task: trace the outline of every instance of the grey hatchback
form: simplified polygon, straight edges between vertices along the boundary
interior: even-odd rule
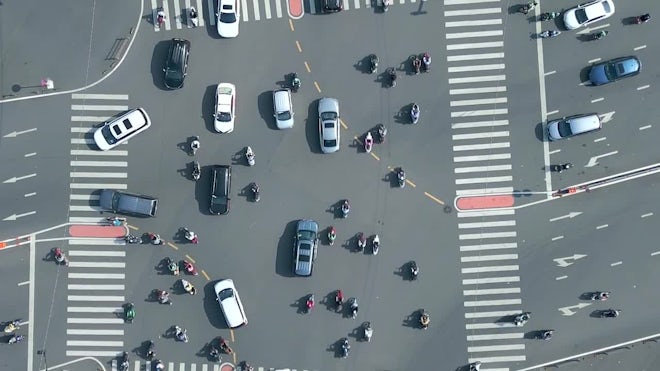
[[[601,129],[602,125],[600,118],[597,113],[590,113],[588,114],[580,114],[571,116],[556,120],[550,121],[547,126],[548,136],[549,140],[554,141],[582,134],[594,131]]]
[[[115,213],[127,214],[131,215],[152,217],[155,216],[158,204],[158,199],[150,196],[132,194],[115,190],[104,189],[101,192],[99,199],[99,205],[104,209],[109,210]]]
[[[317,254],[318,240],[318,223],[313,220],[299,220],[297,225],[293,251],[294,267],[294,274],[301,276],[309,276],[312,274],[313,266],[313,262],[316,258]]]

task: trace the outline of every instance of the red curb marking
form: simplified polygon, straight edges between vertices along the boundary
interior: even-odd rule
[[[514,204],[514,197],[510,195],[499,195],[497,196],[485,196],[463,197],[459,198],[456,203],[457,208],[464,210],[475,209],[498,208],[512,207]]]
[[[235,367],[229,364],[225,364],[221,366],[220,371],[235,371]]]
[[[299,19],[303,17],[304,13],[304,8],[303,1],[301,0],[287,0],[287,8],[290,18],[295,19]]]
[[[87,225],[73,225],[69,227],[69,235],[72,237],[87,237],[110,238],[118,238],[125,237],[128,233],[127,227],[123,226],[109,226]]]
[[[2,242],[0,244],[0,249],[4,248],[8,245],[6,243]]]

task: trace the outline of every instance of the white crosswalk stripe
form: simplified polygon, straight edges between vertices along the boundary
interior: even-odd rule
[[[233,364],[222,359],[221,362],[215,363],[194,363],[174,362],[163,359],[161,361],[165,366],[165,371],[220,371],[223,365],[229,365],[235,368]],[[151,370],[155,369],[155,361],[148,361],[137,360],[129,362],[129,370]],[[271,371],[276,369],[272,367],[254,366],[253,367],[255,371]],[[114,359],[111,363],[111,370],[114,371],[118,370],[118,361]],[[317,370],[286,368],[291,371],[319,371]]]
[[[480,196],[486,194],[505,194],[514,191],[508,126],[507,67],[504,62],[505,52],[503,19],[506,15],[505,4],[497,0],[443,0],[446,32],[445,36],[450,103],[450,108],[456,193],[460,197]],[[512,323],[512,318],[523,311],[517,249],[515,210],[510,209],[459,211],[459,246],[468,347],[468,362],[482,361],[482,370],[509,371],[508,364],[525,361],[525,345],[521,342],[525,335]]]
[[[71,238],[68,243],[69,262],[67,280],[66,357],[117,357],[124,349],[124,323],[122,305],[125,301],[125,244],[123,240],[96,238]],[[102,152],[95,148],[93,137],[95,127],[121,112],[129,109],[129,96],[124,94],[72,94],[71,114],[71,144],[69,214],[69,223],[106,223],[105,217],[99,216],[100,211],[98,190],[102,188],[126,189],[127,170],[128,164],[126,146],[119,146],[120,149]]]

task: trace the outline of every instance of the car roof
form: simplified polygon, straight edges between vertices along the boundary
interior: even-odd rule
[[[149,119],[145,112],[139,108],[131,111],[121,116],[114,120],[109,122],[111,128],[111,132],[117,139],[121,139],[149,124]],[[119,129],[119,135],[117,135],[117,129]]]
[[[232,280],[230,279],[226,279],[215,283],[214,288],[217,297],[218,293],[226,289],[231,289],[233,293],[233,298],[228,298],[219,303],[223,311],[228,325],[232,328],[237,327],[247,322],[247,320],[244,316],[242,305],[238,292]]]
[[[273,97],[276,107],[274,107],[278,112],[289,111],[291,110],[290,101],[290,89],[279,89],[273,91]]]
[[[318,232],[318,224],[316,221],[309,219],[302,219],[298,221],[297,225],[297,229],[298,231],[302,230],[306,230],[316,232]]]
[[[590,131],[595,130],[601,127],[601,122],[599,117],[597,113],[592,113],[588,114],[583,114],[571,116],[566,118],[566,120],[569,124],[571,128],[571,132],[576,135],[582,133]]]
[[[216,93],[216,97],[218,102],[218,108],[225,106],[224,111],[229,112],[231,109],[231,105],[233,97],[235,93],[235,85],[228,83],[221,83],[217,85]]]

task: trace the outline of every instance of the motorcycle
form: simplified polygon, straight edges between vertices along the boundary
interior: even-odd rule
[[[412,64],[412,65],[414,72],[416,75],[420,73],[421,71],[421,65],[422,63],[420,59],[417,55],[413,55],[410,57]]]
[[[571,168],[573,165],[570,163],[565,163],[563,164],[556,164],[550,165],[550,171],[560,173],[566,170]]]
[[[258,184],[253,182],[252,184],[251,182],[250,188],[254,202],[258,202],[260,199],[260,189]]]
[[[184,234],[185,239],[191,243],[196,244],[199,242],[198,237],[194,232],[190,230],[186,227],[183,228]]]
[[[327,236],[330,245],[333,245],[336,238],[336,230],[332,225],[329,229]]]
[[[188,274],[196,276],[198,275],[198,273],[196,269],[192,263],[187,261],[188,260],[184,260],[183,263],[184,268],[187,274]]]
[[[165,369],[165,365],[161,360],[157,360],[154,362],[155,366],[154,366],[157,371],[161,371]]]
[[[422,57],[422,59],[424,66],[424,70],[425,72],[429,72],[430,70],[431,60],[432,62],[430,54],[427,52],[425,52]]]
[[[335,310],[338,311],[342,308],[343,300],[343,294],[341,290],[337,290],[335,294]]]
[[[372,242],[372,251],[373,255],[377,255],[379,251],[380,241],[378,234],[376,234],[373,239]]]
[[[168,292],[163,290],[156,290],[157,295],[159,303],[161,304],[165,304],[172,305],[173,303],[171,300]]]
[[[609,298],[610,294],[610,292],[602,292],[599,291],[592,293],[590,297],[590,300],[594,300],[605,301]]]
[[[476,361],[476,362],[471,363],[468,365],[469,371],[480,371],[481,363],[480,361]]]
[[[342,358],[347,358],[348,355],[350,350],[350,346],[349,342],[347,338],[343,338],[342,341],[341,349],[342,351]]]
[[[149,340],[147,344],[145,355],[145,357],[149,360],[153,360],[154,357],[155,359],[155,350],[154,352],[155,344],[152,342],[154,341]]]
[[[389,10],[389,6],[392,5],[393,5],[393,0],[382,0],[383,4],[383,12],[387,12]]]
[[[393,88],[394,87],[396,86],[396,82],[397,76],[395,69],[391,67],[386,70],[389,77],[389,86]]]
[[[166,258],[165,259],[165,265],[166,263],[168,269],[173,275],[178,276],[179,274],[179,265],[171,259],[168,257]]]
[[[410,115],[412,123],[415,124],[417,124],[419,120],[420,114],[420,108],[418,104],[414,103],[413,103],[411,107]]]
[[[195,161],[193,163],[192,177],[194,181],[198,181],[200,179],[201,175],[201,168],[199,162]]]
[[[404,188],[405,187],[406,179],[405,173],[403,169],[402,168],[398,168],[396,174],[397,172],[397,178],[398,184],[400,188]]]
[[[551,330],[551,329],[549,330],[544,330],[540,331],[540,335],[539,338],[543,340],[549,340],[551,339],[553,335],[555,330]]]
[[[350,204],[348,199],[347,199],[343,201],[341,208],[342,216],[343,218],[347,218],[348,215],[350,211]]]
[[[377,130],[380,144],[381,143],[383,143],[387,134],[387,130],[383,124],[379,124],[377,128]]]
[[[374,54],[371,54],[369,57],[370,67],[370,73],[372,74],[377,72],[378,65],[379,61],[378,57]]]
[[[209,346],[209,355],[212,361],[217,362],[221,362],[221,358],[219,349],[211,343]]]
[[[410,279],[412,280],[416,280],[418,276],[419,272],[419,268],[416,262],[417,261],[410,261],[409,263],[409,267]]]
[[[124,313],[125,321],[128,323],[132,323],[136,315],[134,305],[133,303],[127,303],[124,308]]]
[[[555,37],[561,34],[561,31],[555,30],[547,30],[538,34],[539,37],[544,39],[546,38],[550,38]]]
[[[314,294],[310,294],[307,299],[305,304],[306,312],[307,313],[309,313],[313,308],[315,304],[315,299]]]
[[[371,132],[368,132],[365,138],[364,145],[364,150],[368,153],[370,153],[372,149],[373,145],[373,138],[371,134]]]
[[[604,318],[606,317],[610,318],[614,318],[618,317],[621,313],[621,310],[609,309],[608,309],[600,312],[600,318]]]
[[[175,337],[177,341],[179,341],[187,343],[189,339],[188,340],[187,331],[188,330],[180,328],[179,326],[175,326],[174,331],[175,329]]]
[[[298,91],[298,90],[301,86],[301,81],[297,74],[298,73],[293,72],[292,74],[291,72],[291,89],[294,93]]]
[[[193,27],[197,27],[198,25],[198,14],[195,8],[193,7],[191,7],[189,11],[189,18]]]
[[[201,145],[199,138],[199,136],[195,136],[191,142],[190,143],[190,150],[189,155],[193,156],[196,155],[196,154],[199,149]]]
[[[540,19],[542,21],[547,21],[552,20],[558,17],[561,14],[558,12],[547,12],[541,14]]]
[[[249,364],[245,361],[244,361],[242,366],[242,370],[240,371],[254,371],[254,367]]]
[[[107,223],[108,222],[113,226],[121,226],[125,224],[126,222],[126,218],[113,217],[110,217],[106,218]]]
[[[348,300],[349,306],[351,313],[352,318],[355,319],[357,315],[358,311],[358,303],[356,298],[353,297]]]
[[[363,323],[364,339],[368,342],[370,342],[373,334],[373,330],[371,326],[370,322],[365,322]]]
[[[20,320],[17,319],[8,323],[4,328],[4,333],[12,333],[20,329]]]
[[[513,322],[515,326],[520,327],[524,326],[531,317],[531,312],[524,312],[520,314],[519,314],[514,317]]]
[[[420,327],[423,329],[427,329],[430,323],[430,317],[428,313],[423,309],[420,309],[419,312],[420,313],[419,320]]]
[[[151,244],[156,245],[161,245],[164,243],[159,234],[151,233],[148,234]]]
[[[356,239],[357,239],[358,252],[359,251],[364,251],[362,250],[366,247],[367,241],[367,239],[363,232],[359,232]]]
[[[185,291],[186,292],[192,295],[195,295],[196,293],[196,288],[188,281],[184,279],[181,279],[181,285]]]
[[[599,40],[608,35],[609,33],[609,31],[605,30],[601,30],[601,31],[596,33],[590,34],[590,40]]]
[[[70,265],[69,264],[68,260],[66,257],[65,253],[58,247],[53,249],[53,252],[54,258],[57,264],[63,264],[66,266]]]
[[[219,342],[221,350],[225,352],[227,354],[233,354],[233,350],[232,349],[227,343],[225,339],[221,338],[220,338]]]
[[[530,3],[522,5],[518,10],[519,12],[525,14],[526,16],[529,12],[530,11],[534,9],[536,5],[539,5],[535,2],[530,2]]]
[[[119,365],[119,371],[128,371],[129,367],[129,357],[128,353],[124,351],[122,354],[122,356]]]
[[[22,335],[12,335],[8,340],[8,344],[13,344],[21,342],[23,339],[24,341],[24,336]]]
[[[647,13],[640,16],[636,17],[635,22],[637,24],[647,23],[651,18],[650,14],[648,13]]]
[[[156,18],[156,23],[159,29],[161,28],[163,24],[166,17],[165,13],[162,7],[160,7],[157,9]]]
[[[249,166],[254,166],[255,164],[255,156],[251,147],[249,146],[247,146],[245,154],[245,156]]]
[[[140,237],[134,235],[130,235],[130,234],[125,237],[126,242],[130,244],[138,244],[142,243],[142,241]]]

